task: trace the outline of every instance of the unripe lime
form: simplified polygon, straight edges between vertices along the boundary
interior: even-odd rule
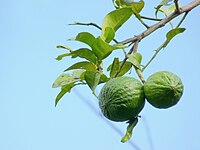
[[[163,71],[155,73],[148,78],[144,85],[144,90],[145,96],[148,102],[152,105],[157,108],[168,108],[173,106],[178,103],[183,93],[183,85],[181,79],[176,75],[170,72],[166,71]]]
[[[136,79],[129,77],[119,77],[112,79],[105,84],[102,88],[99,95],[99,105],[104,116],[109,119],[113,121],[125,121],[133,118],[139,114],[139,113],[142,109],[144,107],[145,101],[144,93],[142,84]]]

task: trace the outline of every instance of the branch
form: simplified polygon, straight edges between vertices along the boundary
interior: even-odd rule
[[[157,18],[153,18],[144,16],[139,16],[143,19],[155,21],[161,21],[162,19]]]
[[[199,5],[200,5],[200,0],[196,0],[183,7],[179,9],[180,11],[179,13],[176,11],[171,14],[165,18],[163,19],[159,22],[151,26],[146,30],[140,34],[131,38],[125,40],[121,42],[119,42],[119,44],[123,44],[134,43],[136,41],[140,41],[144,38],[146,37],[158,29],[164,26],[169,22],[178,16],[184,13],[188,12],[193,9]]]
[[[93,26],[99,29],[100,30],[102,30],[102,28],[98,25],[95,23],[89,22],[91,23],[83,23],[79,22],[75,22],[72,24],[67,24],[70,25],[78,25],[89,26]],[[112,40],[117,44],[120,43],[115,39]]]
[[[102,30],[102,28],[95,23],[90,22],[92,23],[83,23],[79,22],[75,22],[71,24],[67,24],[70,25],[82,25],[89,26],[93,26],[99,29],[100,30]]]

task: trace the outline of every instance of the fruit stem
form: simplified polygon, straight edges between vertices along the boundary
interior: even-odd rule
[[[145,80],[142,74],[142,72],[139,68],[134,65],[133,65],[136,72],[138,76],[144,85],[145,81]],[[131,54],[133,52],[134,53],[136,53],[138,49],[138,47],[139,41],[136,41],[133,46],[132,48],[132,52],[129,53],[127,54]]]
[[[94,91],[92,93],[98,100],[98,97]]]
[[[138,76],[144,85],[145,81],[145,80],[142,74],[142,71],[136,67],[134,66],[135,69]]]

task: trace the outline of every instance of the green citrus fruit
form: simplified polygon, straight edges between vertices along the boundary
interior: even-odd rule
[[[129,120],[137,116],[144,106],[145,102],[145,98],[142,84],[136,79],[129,77],[118,77],[113,79],[112,79],[105,84],[102,88],[99,95],[99,105],[101,109],[101,110],[105,117],[113,121],[124,121]]]
[[[157,108],[168,108],[177,104],[181,97],[183,93],[183,85],[181,79],[176,75],[170,72],[166,71],[163,71],[155,73],[148,78],[144,85],[144,90],[145,96],[148,102],[152,105]]]

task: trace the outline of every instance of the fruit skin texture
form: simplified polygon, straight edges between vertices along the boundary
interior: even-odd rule
[[[124,77],[119,77],[112,79],[105,84],[102,88],[99,95],[99,105],[104,116],[109,119],[113,121],[124,121],[129,120],[137,116],[142,109],[143,109],[145,102],[145,98],[143,89],[143,85],[136,79],[129,77],[128,77],[122,76]]]
[[[183,93],[183,85],[181,79],[176,75],[170,72],[166,71],[162,71],[155,73],[148,78],[144,85],[144,90],[145,96],[148,102],[152,105],[157,108],[168,108],[173,106],[178,103]]]

